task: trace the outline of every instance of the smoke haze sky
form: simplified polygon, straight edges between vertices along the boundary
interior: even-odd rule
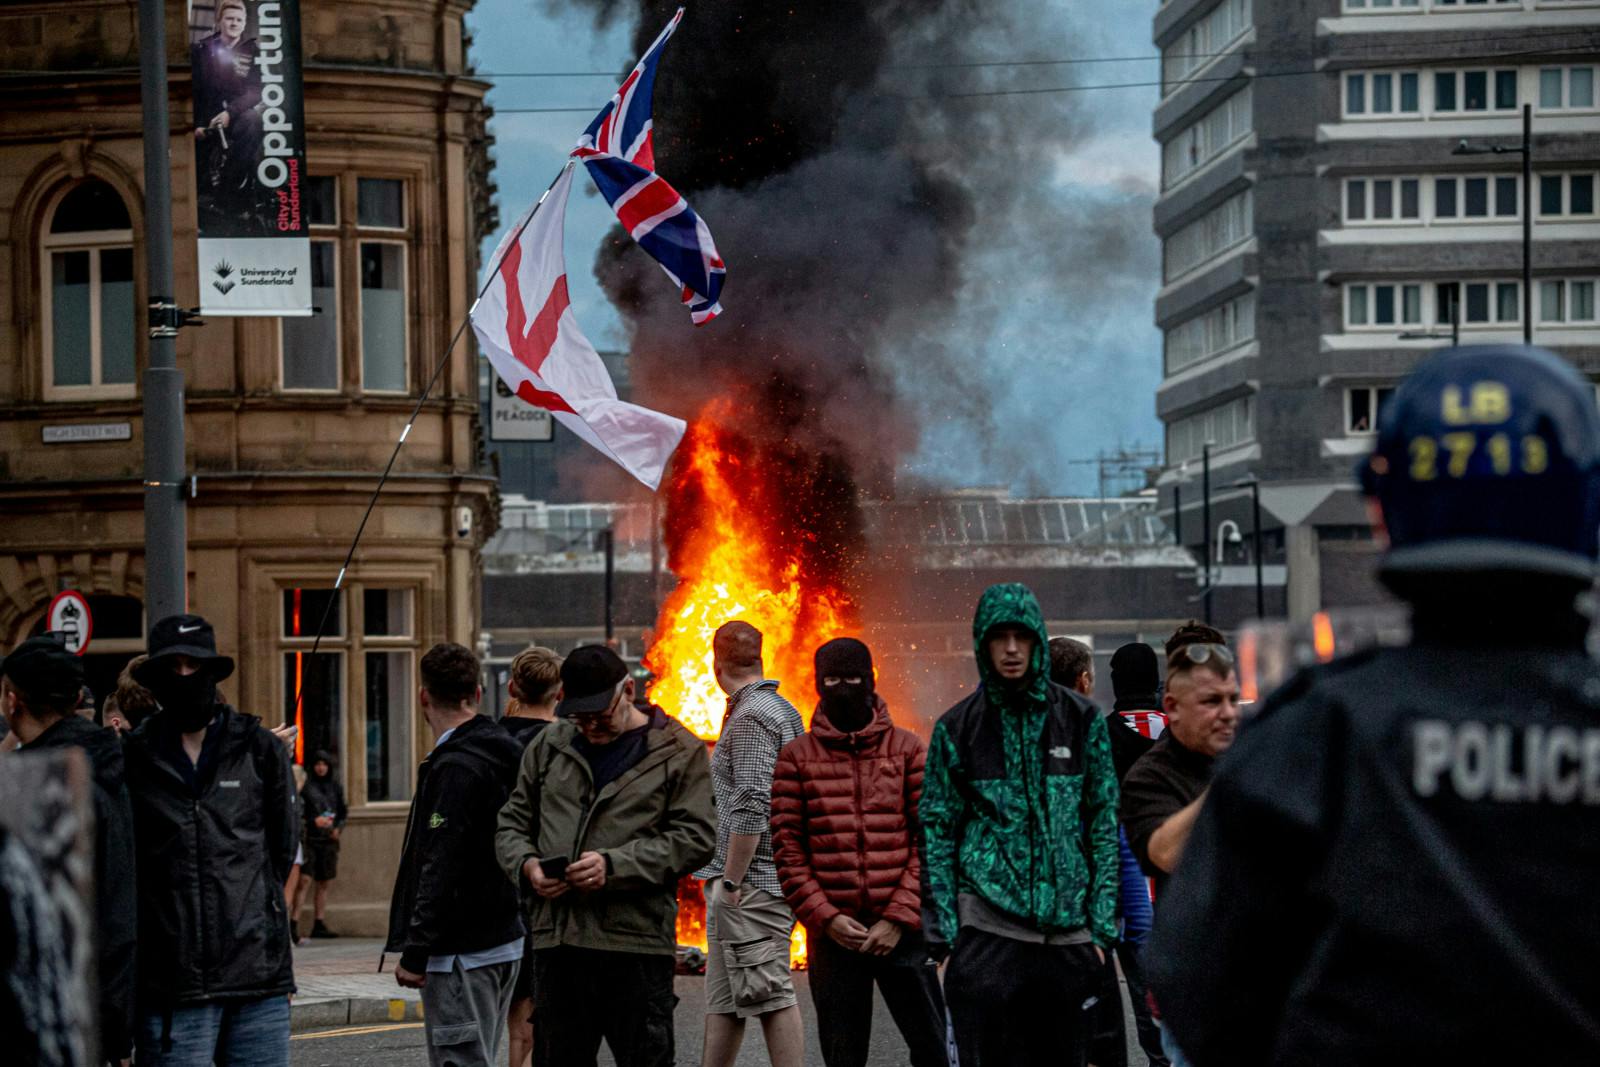
[[[948,131],[946,166],[971,188],[976,218],[961,265],[962,280],[943,312],[919,308],[918,322],[899,326],[889,360],[896,392],[922,428],[920,443],[896,473],[940,485],[1007,485],[1023,493],[1092,493],[1094,467],[1067,463],[1119,445],[1159,446],[1152,394],[1159,379],[1160,337],[1150,322],[1160,260],[1149,217],[1158,179],[1158,153],[1148,134],[1154,87],[1044,95],[990,96],[949,104],[931,129]],[[603,71],[600,77],[494,79],[496,170],[502,219],[512,219],[545,188],[583,127],[634,57],[634,30],[627,14],[598,25],[591,9],[553,8],[542,0],[480,0],[471,18],[474,60],[484,73]],[[1154,55],[1148,32],[1155,0],[1109,5],[1073,0],[1013,0],[987,6],[959,57],[986,61]],[[595,252],[615,221],[602,199],[576,196],[569,209],[567,253],[574,311],[600,347],[623,347],[628,339],[622,318],[594,281]],[[938,92],[1155,81],[1158,65],[1151,57],[1141,61],[940,72]],[[667,48],[663,66],[711,61],[688,51],[683,32]],[[717,197],[698,192],[690,197],[719,239]],[[725,303],[738,308],[740,267],[737,255],[724,243],[730,266]],[[581,108],[567,113],[514,114],[512,108]],[[687,345],[697,342],[684,311],[678,310]],[[663,175],[674,180],[670,160],[663,158]]]

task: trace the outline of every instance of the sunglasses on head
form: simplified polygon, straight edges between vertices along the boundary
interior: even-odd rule
[[[1233,668],[1235,661],[1233,651],[1226,645],[1211,643],[1195,643],[1181,646],[1173,651],[1168,658],[1169,667],[1198,666],[1209,664],[1228,670]]]

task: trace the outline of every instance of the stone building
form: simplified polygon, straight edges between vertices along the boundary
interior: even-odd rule
[[[374,934],[382,930],[417,762],[431,744],[415,702],[417,657],[434,642],[451,639],[473,647],[479,630],[480,546],[496,524],[497,488],[482,459],[476,377],[468,349],[460,347],[423,408],[369,524],[315,661],[308,652],[335,578],[394,442],[473,297],[479,243],[493,226],[483,82],[472,77],[464,20],[472,0],[302,0],[314,317],[216,319],[181,332],[176,353],[187,384],[188,602],[216,624],[220,646],[239,662],[223,689],[230,701],[272,723],[293,719],[301,690],[302,754],[332,748],[352,807],[330,921],[337,930]],[[38,628],[51,595],[69,586],[88,594],[94,618],[88,665],[98,696],[144,642],[141,379],[146,362],[141,123],[135,5],[118,0],[63,0],[0,6],[0,292],[0,639],[8,646]],[[168,0],[176,298],[183,307],[197,306],[196,209],[185,3]]]
[[[1588,0],[1166,0],[1154,16],[1154,39],[1162,54],[1162,95],[1153,117],[1162,152],[1162,184],[1154,219],[1165,268],[1154,316],[1165,334],[1164,375],[1156,406],[1168,432],[1162,501],[1169,514],[1179,504],[1185,544],[1202,542],[1200,458],[1210,442],[1213,538],[1223,522],[1250,531],[1248,476],[1259,477],[1268,562],[1287,564],[1290,614],[1301,620],[1319,607],[1369,602],[1380,594],[1370,575],[1375,554],[1353,478],[1354,463],[1372,447],[1378,410],[1399,380],[1425,355],[1450,341],[1454,322],[1462,343],[1521,342],[1525,315],[1533,315],[1533,339],[1600,378],[1597,175],[1600,170],[1600,5]],[[1522,293],[1522,109],[1532,107],[1532,290]]]

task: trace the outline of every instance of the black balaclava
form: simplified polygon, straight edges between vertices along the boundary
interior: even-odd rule
[[[875,683],[871,653],[865,644],[853,638],[838,638],[821,645],[815,653],[815,680],[820,699],[820,709],[837,729],[847,733],[864,729],[873,720]],[[842,680],[831,688],[822,684],[825,677],[835,677]],[[856,683],[842,681],[849,678],[858,678]]]
[[[215,677],[209,669],[203,667],[192,674],[182,675],[171,669],[146,672],[144,684],[159,702],[163,714],[170,715],[172,722],[180,732],[191,733],[204,729],[215,715],[218,698]]]
[[[1157,710],[1161,705],[1159,696],[1160,680],[1158,660],[1155,650],[1140,641],[1119,647],[1111,658],[1110,665],[1116,711]]]

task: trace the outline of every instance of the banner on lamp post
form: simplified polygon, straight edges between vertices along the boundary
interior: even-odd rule
[[[305,150],[299,0],[214,0],[210,3],[191,3],[189,21],[192,72],[201,313],[210,316],[302,316],[312,314],[308,219],[304,216]]]

